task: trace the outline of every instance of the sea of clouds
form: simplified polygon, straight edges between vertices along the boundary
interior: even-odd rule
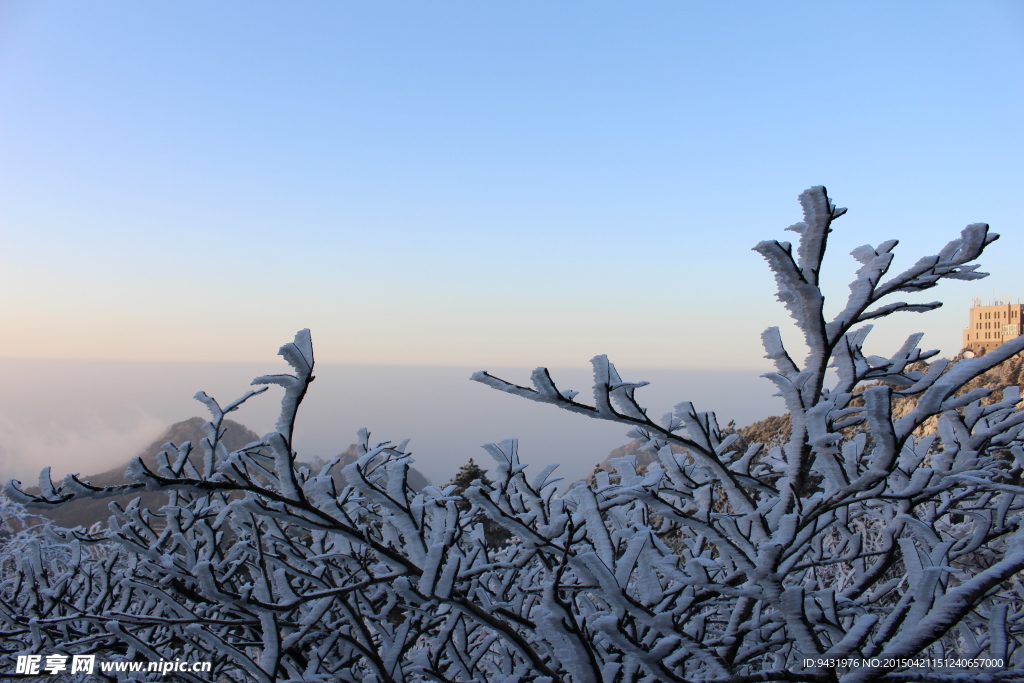
[[[410,441],[416,467],[435,483],[445,483],[471,456],[488,468],[489,457],[480,447],[483,443],[518,437],[521,459],[537,470],[558,461],[568,482],[583,478],[613,449],[629,441],[626,428],[504,394],[469,380],[472,371],[483,369],[520,385],[529,385],[529,368],[463,368],[459,367],[320,365],[298,420],[295,443],[301,459],[328,458],[346,449],[361,426],[370,429],[372,440]],[[264,364],[163,362],[0,360],[4,381],[0,386],[0,480],[15,478],[34,484],[41,466],[50,465],[56,478],[73,471],[88,475],[119,466],[160,437],[169,425],[196,415],[205,416],[205,408],[191,397],[201,389],[225,404],[243,394],[254,376],[288,371],[281,360]],[[637,391],[637,398],[658,418],[679,401],[692,400],[698,410],[716,410],[722,425],[734,418],[739,426],[785,410],[769,382],[750,371],[646,370],[618,369],[626,381],[648,380],[653,384]],[[281,389],[274,387],[230,416],[260,434],[273,429]],[[590,374],[586,367],[551,370],[560,388],[579,390],[581,400],[590,396]]]

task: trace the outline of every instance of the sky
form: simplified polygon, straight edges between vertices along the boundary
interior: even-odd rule
[[[989,280],[945,285],[922,299],[946,301],[944,310],[880,320],[867,350],[888,356],[911,332],[924,331],[926,347],[956,354],[971,298],[1024,295],[1018,268],[1024,240],[1022,211],[1024,8],[1019,2],[590,2],[302,2],[66,2],[7,0],[0,5],[0,357],[23,374],[4,391],[17,398],[34,378],[59,393],[66,363],[148,363],[156,386],[208,364],[275,363],[276,348],[310,327],[320,363],[389,369],[395,366],[448,368],[472,392],[462,370],[546,366],[581,369],[594,354],[607,353],[621,370],[747,372],[753,377],[768,369],[758,336],[769,325],[781,325],[786,342],[799,349],[766,267],[751,247],[762,239],[793,239],[784,229],[801,218],[797,194],[820,184],[850,213],[836,223],[824,277],[828,311],[837,311],[855,264],[847,254],[858,245],[900,238],[896,269],[936,252],[968,223],[987,222],[1003,236],[980,260]],[[155,407],[133,423],[140,433],[166,419]],[[53,408],[28,402],[18,410],[50,421]],[[17,441],[0,429],[0,446]]]

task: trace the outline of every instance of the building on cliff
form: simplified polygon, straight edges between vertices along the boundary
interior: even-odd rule
[[[979,355],[990,351],[1006,341],[1022,334],[1022,316],[1024,316],[1024,305],[1019,303],[1011,304],[1008,298],[994,302],[990,305],[983,305],[979,297],[972,301],[969,317],[969,326],[963,330],[963,350]]]

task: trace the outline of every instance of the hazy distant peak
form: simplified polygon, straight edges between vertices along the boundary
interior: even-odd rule
[[[156,456],[163,450],[165,444],[170,443],[179,446],[188,440],[195,450],[201,448],[200,444],[205,435],[203,428],[207,421],[200,417],[193,417],[186,420],[173,424],[155,441],[140,454],[147,465],[155,461]],[[222,442],[229,451],[235,451],[262,438],[244,425],[225,418],[222,424],[224,431]]]
[[[202,427],[208,421],[199,417],[193,417],[174,424],[167,428],[163,434],[140,453],[134,454],[140,456],[148,468],[155,469],[157,455],[164,450],[164,446],[169,443],[179,446],[188,441],[197,452],[201,453],[201,440],[206,437]],[[225,419],[222,426],[225,431],[222,441],[229,451],[237,450],[255,441],[260,440],[260,436],[240,423]],[[81,477],[94,485],[108,486],[126,483],[125,473],[132,456],[128,456],[124,463],[104,472],[95,475]]]
[[[348,465],[355,462],[361,457],[357,444],[351,443],[347,449],[335,456],[341,461],[333,468],[332,472],[339,473]],[[410,465],[407,475],[407,482],[413,490],[418,491],[431,484],[429,479],[414,467]],[[315,457],[310,461],[301,461],[296,464],[308,466],[312,471],[322,468],[328,461],[320,457]]]

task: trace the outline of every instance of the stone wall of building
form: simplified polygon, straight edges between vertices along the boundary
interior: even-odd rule
[[[997,302],[991,305],[982,305],[980,300],[976,298],[969,314],[969,326],[963,330],[963,349],[978,355],[990,351],[1006,341],[1022,334],[1022,319],[1024,319],[1024,304],[1004,302]]]

